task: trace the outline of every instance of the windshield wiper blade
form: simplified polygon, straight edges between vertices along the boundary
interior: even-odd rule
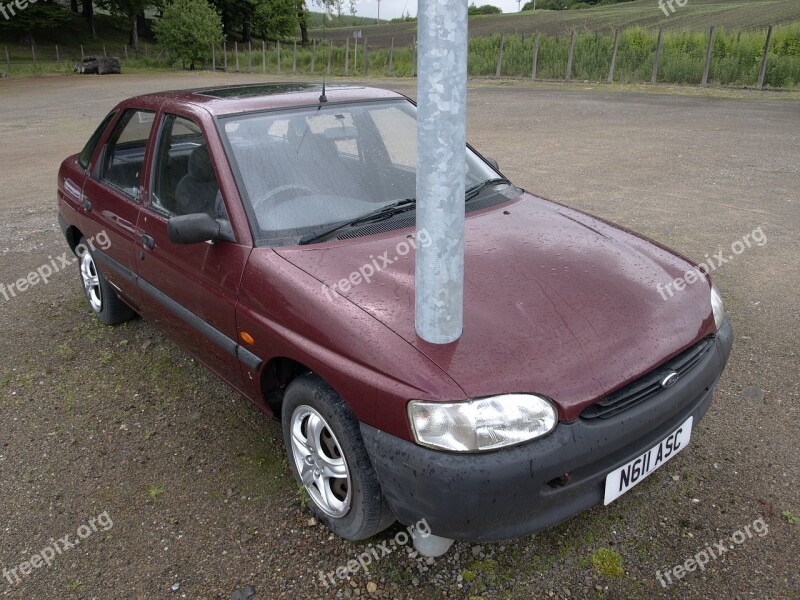
[[[396,214],[410,210],[416,203],[415,197],[398,201],[381,207],[355,219],[339,223],[327,228],[317,231],[313,231],[301,237],[299,241],[299,245],[305,245],[325,237],[344,228],[368,222],[381,220],[390,218]]]
[[[467,202],[478,196],[484,189],[497,185],[506,184],[511,185],[511,182],[506,178],[493,178],[484,181],[466,190],[465,197],[465,201]]]

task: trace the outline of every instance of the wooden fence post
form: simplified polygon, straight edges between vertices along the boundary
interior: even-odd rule
[[[759,74],[758,87],[759,91],[764,89],[765,79],[768,61],[769,52],[771,41],[773,26],[770,25],[768,30],[763,57],[761,62]]]
[[[532,64],[531,77],[532,81],[536,81],[538,64],[538,60],[540,39],[540,34],[538,31],[535,35],[533,48],[532,55]]]
[[[416,36],[414,36],[412,46],[412,77],[417,77],[417,41]]]
[[[313,75],[315,71],[316,49],[316,39],[313,40],[312,49],[312,53],[311,66],[310,70],[312,75]]]
[[[60,57],[59,52],[58,45],[55,45],[56,61],[58,63],[60,63]]]
[[[239,41],[235,41],[235,49],[234,47],[235,54],[236,72],[240,71],[239,63],[238,42]]]
[[[252,73],[252,43],[250,40],[248,43],[248,73]]]
[[[277,72],[280,73],[281,71],[281,45],[280,41],[277,41]]]
[[[576,36],[574,29],[571,34],[570,48],[569,48],[567,69],[565,79],[566,83],[570,81],[572,76],[574,53]]]
[[[31,49],[33,58],[34,66],[37,66],[37,61],[35,49],[35,44],[32,44]]]
[[[709,35],[709,39],[704,70],[702,82],[701,86],[705,87],[708,85],[708,81],[710,72],[711,61],[713,53],[714,40],[715,34],[715,27],[711,26]]]
[[[266,68],[266,45],[265,40],[262,40],[262,73],[266,74],[267,69]]]
[[[354,46],[354,55],[353,66],[354,76],[357,72],[358,60],[358,38],[353,38],[355,39]]]
[[[367,77],[369,69],[368,54],[368,47],[367,38],[364,38],[363,52],[364,68],[364,76]]]
[[[327,64],[326,74],[330,76],[332,69],[332,61],[333,47],[332,40],[329,40],[329,46]]]
[[[615,29],[614,34],[614,38],[611,58],[608,79],[608,83],[611,84],[614,82],[614,76],[618,50],[620,39],[620,31],[617,29]]]
[[[388,68],[388,75],[392,75],[393,73],[393,59],[394,43],[394,39],[392,36],[391,40],[389,57]]]
[[[292,73],[296,73],[297,57],[297,45],[296,40],[293,45],[293,56],[292,69]]]
[[[657,84],[658,70],[659,72],[661,54],[662,48],[662,44],[663,26],[659,30],[658,34],[656,51],[654,59],[654,63],[652,72],[651,83],[653,85]]]
[[[103,44],[103,51],[104,57],[108,58],[107,57],[107,51],[106,46],[107,45]]]
[[[11,68],[10,56],[9,54],[7,46],[4,46],[5,51],[5,55],[7,67],[7,70],[10,74]]]
[[[349,73],[349,38],[346,38],[346,45],[345,62],[344,73],[346,77]]]
[[[128,60],[128,45],[126,44],[125,43],[124,48],[125,59]]]
[[[224,64],[223,69],[226,73],[228,70],[228,58],[227,45],[227,41],[224,41],[223,44],[224,60]]]
[[[503,56],[504,47],[506,39],[506,34],[503,34],[501,37],[498,55],[496,67],[495,77],[499,78],[501,75]]]
[[[212,72],[216,72],[216,61],[215,48],[215,44],[212,44]]]

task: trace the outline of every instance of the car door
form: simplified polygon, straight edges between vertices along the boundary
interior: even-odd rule
[[[252,247],[231,240],[180,245],[169,240],[168,223],[171,217],[204,212],[219,220],[235,239],[224,197],[218,186],[219,175],[205,135],[197,118],[163,112],[148,174],[148,189],[138,224],[139,236],[136,244],[137,270],[142,297],[142,312],[146,318],[156,324],[200,361],[233,386],[241,389],[242,380],[235,313],[242,273]]]
[[[83,196],[80,210],[87,218],[82,220],[82,232],[87,240],[103,240],[102,244],[93,243],[93,251],[106,278],[127,301],[138,310],[140,302],[140,294],[135,280],[134,257],[134,246],[138,236],[137,225],[139,218],[141,193],[145,163],[156,114],[155,110],[131,108],[121,112],[104,144],[92,169],[83,186]]]

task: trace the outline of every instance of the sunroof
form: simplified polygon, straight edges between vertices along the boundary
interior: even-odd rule
[[[307,92],[322,89],[322,83],[317,83],[313,84],[309,83],[280,83],[276,84],[250,85],[211,89],[196,92],[196,93],[212,97],[223,99],[243,99],[280,94],[290,93]],[[327,89],[344,88],[352,86],[341,85],[327,85]]]

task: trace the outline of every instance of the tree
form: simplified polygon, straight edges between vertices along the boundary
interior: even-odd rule
[[[29,4],[19,11],[19,4],[4,4],[4,9],[10,18],[0,19],[0,32],[7,31],[20,35],[20,44],[29,48],[35,45],[34,34],[46,33],[58,29],[71,28],[75,27],[75,16],[69,9],[53,4]]]
[[[96,0],[97,5],[107,10],[113,14],[125,17],[129,25],[129,45],[138,51],[139,47],[139,26],[143,19],[145,9],[153,4],[155,0]]]
[[[269,0],[257,5],[253,14],[253,29],[256,34],[263,39],[273,39],[287,36],[295,32],[299,22],[299,17],[295,0]]]
[[[175,0],[164,8],[161,19],[155,23],[153,28],[158,43],[164,45],[172,55],[182,60],[185,68],[188,62],[189,69],[194,69],[196,64],[209,59],[211,54],[210,46],[223,42],[222,22],[219,15],[206,0]]]
[[[470,16],[477,15],[502,14],[502,10],[495,6],[486,4],[478,7],[473,3],[468,7],[468,13]]]

